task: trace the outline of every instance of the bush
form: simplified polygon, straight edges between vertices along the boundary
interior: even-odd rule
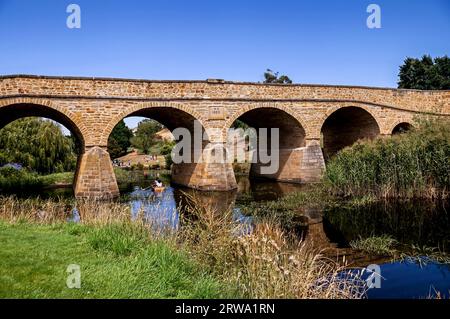
[[[169,154],[165,155],[165,163],[166,169],[170,170],[173,163],[172,157],[170,152]]]
[[[155,170],[159,170],[161,169],[161,165],[158,163],[156,164],[152,164],[150,168],[150,169]]]
[[[140,171],[144,170],[144,165],[141,163],[136,163],[138,164],[134,164],[131,166],[131,170],[135,171],[134,170]]]
[[[0,168],[0,190],[4,191],[23,190],[30,190],[39,188],[43,186],[43,184],[39,177],[38,173],[31,172],[24,169],[17,170],[11,167]]]

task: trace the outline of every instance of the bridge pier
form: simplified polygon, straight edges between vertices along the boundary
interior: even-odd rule
[[[80,199],[105,200],[113,199],[120,195],[115,175],[110,157],[105,147],[94,146],[86,148],[80,158],[75,177],[75,198]]]
[[[232,166],[230,163],[195,163],[191,164],[185,163],[180,164],[172,164],[172,176],[171,181],[175,184],[186,187],[204,191],[228,191],[236,189],[237,185]]]
[[[308,183],[315,182],[319,182],[325,169],[325,162],[323,152],[320,143],[320,139],[306,139],[306,146],[303,151],[302,161],[300,167],[300,173],[302,177],[302,182]]]
[[[322,175],[325,169],[325,162],[319,139],[306,139],[306,146],[292,149],[279,149],[279,168],[277,172],[273,174],[261,175],[261,167],[268,165],[266,164],[256,163],[252,164],[250,175],[253,177],[270,179],[285,182],[311,183],[320,181]]]
[[[201,160],[196,163],[188,163],[172,164],[172,182],[175,184],[203,191],[229,191],[237,188],[237,184],[233,170],[232,163],[227,162],[224,143],[220,142],[211,142],[206,145],[203,151]]]

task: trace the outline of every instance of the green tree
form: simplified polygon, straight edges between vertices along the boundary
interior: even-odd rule
[[[153,146],[159,142],[159,138],[158,140],[154,134],[164,128],[161,124],[156,121],[149,119],[145,120],[141,121],[138,125],[135,136],[131,140],[131,145],[136,148],[147,154],[151,152]]]
[[[126,155],[129,147],[130,147],[131,143],[130,141],[133,136],[132,131],[126,126],[124,121],[122,120],[115,126],[113,130],[108,139],[108,151],[112,159]]]
[[[60,126],[52,121],[46,120],[39,118],[25,118],[14,121],[0,130],[0,166],[9,163],[20,163],[25,167],[36,172],[45,174],[58,172],[71,171],[75,169],[77,158],[75,145],[71,137],[64,136]]]
[[[264,79],[265,77],[264,83],[271,83],[288,84],[292,84],[292,81],[288,76],[284,75],[279,76],[279,72],[275,72],[268,68],[264,74]]]
[[[450,89],[450,58],[447,56],[433,58],[428,55],[424,55],[421,59],[411,58],[406,58],[402,66],[400,66],[398,86],[399,88],[408,89],[434,90],[446,90]]]

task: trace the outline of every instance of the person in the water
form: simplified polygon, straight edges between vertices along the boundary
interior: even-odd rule
[[[156,179],[154,183],[154,187],[159,187],[157,188],[162,187],[163,187],[163,185],[162,181],[158,178],[159,179]]]

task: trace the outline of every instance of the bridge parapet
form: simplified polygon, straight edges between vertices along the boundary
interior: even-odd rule
[[[241,82],[181,81],[161,81],[97,78],[28,76],[0,76],[0,96],[42,96],[109,99],[148,100],[207,100],[230,101],[295,101],[299,102],[318,101],[326,102],[341,101],[353,101],[398,108],[411,111],[450,114],[450,91],[427,91],[355,86],[312,85],[302,84],[268,84]]]

